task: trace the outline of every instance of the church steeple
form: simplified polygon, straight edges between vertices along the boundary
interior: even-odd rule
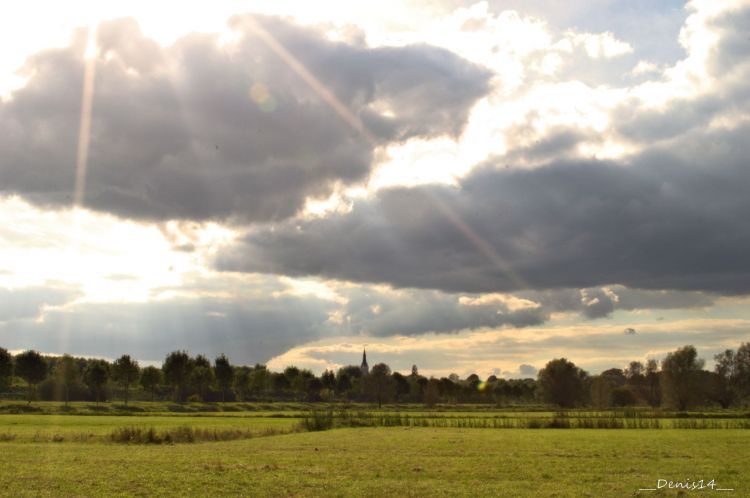
[[[361,368],[360,366],[363,375],[365,375],[369,374],[369,367],[367,363],[366,355],[366,351],[363,347],[363,355],[362,359]]]

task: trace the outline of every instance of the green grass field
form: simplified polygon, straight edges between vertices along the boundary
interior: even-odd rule
[[[432,496],[584,497],[659,496],[750,496],[750,429],[511,429],[432,427],[363,427],[269,435],[269,430],[279,432],[299,431],[302,407],[286,406],[279,410],[217,411],[180,413],[152,411],[129,415],[0,414],[0,476],[3,496]],[[112,442],[107,436],[120,427],[135,427],[168,430],[184,426],[221,431],[234,429],[246,431],[242,440],[169,444],[127,444]],[[734,492],[667,490],[638,492],[639,488],[655,488],[659,479],[678,481],[715,480],[717,487],[732,488]],[[459,412],[422,410],[409,413],[433,419],[455,418]],[[74,405],[75,411],[87,413],[87,405]],[[464,408],[463,417],[479,415]],[[495,417],[508,415],[508,411],[493,411]]]

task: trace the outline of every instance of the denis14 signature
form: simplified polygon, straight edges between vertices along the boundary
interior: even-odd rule
[[[702,490],[721,491],[725,492],[730,491],[734,491],[734,489],[721,487],[712,479],[707,481],[703,479],[697,480],[686,479],[683,481],[675,481],[664,479],[657,479],[656,487],[650,488],[640,488],[639,491],[656,491],[662,489],[680,489],[688,491],[698,491]]]

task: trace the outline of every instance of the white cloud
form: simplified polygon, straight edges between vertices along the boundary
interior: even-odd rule
[[[640,60],[630,73],[635,76],[648,75],[657,73],[659,71],[659,67],[655,63],[644,60]]]
[[[594,59],[611,58],[631,53],[633,52],[633,47],[628,43],[617,39],[611,32],[597,33],[578,33],[572,32],[567,35],[573,46],[579,46],[584,48],[589,57]]]

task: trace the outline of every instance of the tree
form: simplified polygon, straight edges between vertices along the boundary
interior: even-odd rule
[[[201,365],[193,368],[189,375],[189,382],[192,387],[197,390],[202,400],[205,401],[208,388],[214,381],[214,376],[211,368]]]
[[[728,349],[714,356],[715,363],[715,370],[713,396],[716,401],[724,408],[728,408],[733,402],[737,393],[737,371],[735,357],[735,351]]]
[[[269,389],[270,381],[270,373],[265,365],[256,364],[252,369],[251,382],[251,391],[256,394],[263,393]]]
[[[59,359],[55,366],[55,377],[57,380],[63,387],[65,395],[65,404],[67,405],[69,401],[69,397],[70,387],[80,381],[80,369],[76,361],[72,356],[66,354],[61,358]]]
[[[129,389],[131,385],[137,382],[139,373],[139,366],[137,361],[132,359],[129,355],[123,355],[113,362],[112,369],[112,379],[124,388],[125,392],[124,402],[126,406],[129,399]]]
[[[335,391],[339,394],[345,395],[351,390],[352,386],[352,379],[350,375],[346,372],[340,369],[337,373],[336,380],[336,386]]]
[[[32,350],[28,350],[16,356],[15,366],[16,374],[28,383],[29,391],[29,404],[31,403],[36,385],[45,379],[47,372],[47,364],[45,359],[37,352]]]
[[[234,374],[233,386],[241,401],[246,401],[247,395],[251,388],[251,379],[252,375],[250,367],[242,366],[244,367],[236,367]]]
[[[183,351],[173,351],[167,355],[163,364],[162,368],[165,380],[173,387],[175,401],[182,401],[183,399],[185,386],[193,366],[191,359],[187,352]]]
[[[750,395],[750,342],[742,343],[735,353],[735,385],[739,396],[744,397]]]
[[[11,385],[13,374],[13,359],[9,352],[5,348],[0,348],[0,391],[5,391]]]
[[[434,407],[438,403],[440,394],[439,389],[439,381],[434,378],[430,378],[427,383],[425,390],[424,396],[424,400],[425,404],[429,407]]]
[[[285,390],[289,389],[295,391],[300,391],[300,380],[301,382],[300,376],[301,372],[299,368],[295,366],[288,366],[283,370],[283,375],[285,379],[285,382],[280,379],[277,380],[277,386],[281,386],[284,385],[281,390]]]
[[[600,375],[614,388],[622,386],[627,382],[626,376],[621,369],[616,368],[612,368],[602,372]]]
[[[225,392],[231,387],[234,376],[234,371],[227,358],[224,354],[222,354],[215,359],[214,365],[216,380],[218,385],[221,390],[222,398],[223,403],[225,400]]]
[[[701,374],[704,364],[703,360],[697,358],[697,352],[694,346],[689,345],[668,354],[661,364],[662,373],[661,380],[662,397],[679,410],[684,410],[697,400],[702,399],[701,384]]]
[[[395,391],[397,400],[403,400],[407,398],[411,390],[411,386],[407,377],[398,372],[393,372],[392,376],[395,384]]]
[[[635,385],[639,385],[643,382],[645,370],[644,366],[641,362],[637,361],[631,361],[626,369],[625,368],[624,374],[627,379],[628,384]]]
[[[442,377],[438,382],[439,393],[441,398],[446,399],[450,401],[454,399],[456,394],[456,385],[451,379],[446,377]]]
[[[542,391],[543,399],[547,402],[551,403],[564,407],[572,407],[576,405],[581,404],[585,401],[587,374],[571,362],[564,358],[550,360],[545,367],[538,372],[538,381]]]
[[[395,383],[391,375],[390,367],[382,362],[373,366],[370,370],[369,375],[363,377],[363,382],[364,392],[367,398],[378,403],[378,407],[382,407],[382,402],[387,402],[392,400],[395,394]]]
[[[148,366],[142,370],[140,380],[141,386],[146,390],[151,392],[151,396],[152,402],[155,398],[155,392],[157,387],[162,383],[163,379],[162,371],[154,366]]]
[[[335,373],[331,370],[326,369],[321,376],[321,380],[324,388],[331,390],[329,391],[334,391],[336,388],[336,378]]]
[[[88,363],[84,373],[84,378],[86,383],[95,394],[97,406],[100,403],[102,387],[107,383],[109,376],[109,364],[103,360],[93,360]]]
[[[283,373],[273,372],[269,374],[270,376],[270,382],[272,386],[273,391],[276,395],[280,395],[284,392],[289,390],[290,384],[288,379]]]
[[[637,399],[635,395],[629,386],[620,386],[612,389],[612,402],[613,406],[618,407],[631,406],[637,404]]]
[[[209,368],[210,370],[211,366],[210,362],[204,355],[200,354],[199,353],[192,361],[192,366],[195,367],[202,367]]]
[[[653,407],[659,406],[661,403],[660,378],[660,374],[658,370],[658,362],[654,359],[648,359],[646,366],[645,380],[646,386],[646,398],[649,404]]]
[[[600,375],[591,378],[590,387],[590,397],[592,406],[601,409],[607,408],[612,406],[612,393],[613,389],[611,383],[605,378]]]
[[[313,401],[318,401],[322,399],[321,392],[324,388],[322,381],[316,377],[313,376],[307,380],[306,386],[307,396],[308,400]]]

